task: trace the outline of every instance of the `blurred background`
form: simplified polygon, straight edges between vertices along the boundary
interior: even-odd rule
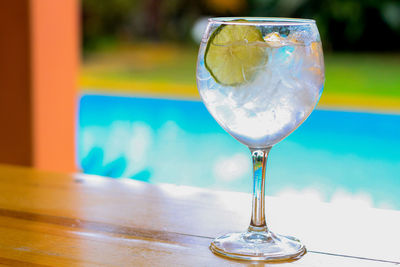
[[[400,5],[399,1],[315,0],[292,1],[288,0],[205,0],[201,1],[179,0],[167,1],[157,0],[151,1],[115,0],[111,1],[81,0],[82,57],[80,77],[79,123],[78,132],[78,163],[83,172],[114,177],[124,176],[154,183],[170,183],[199,186],[216,189],[251,192],[251,168],[250,155],[246,148],[223,131],[210,116],[200,101],[196,86],[195,74],[197,51],[201,36],[209,17],[220,16],[269,16],[311,18],[316,20],[324,47],[326,66],[326,85],[318,108],[300,128],[272,150],[269,161],[267,195],[299,196],[313,198],[323,201],[341,201],[349,198],[361,205],[400,209],[400,140],[400,46]]]
[[[208,113],[200,100],[197,90],[195,73],[197,52],[201,36],[209,17],[224,16],[298,17],[315,19],[320,32],[324,50],[326,70],[326,83],[319,105],[304,124],[272,149],[267,170],[267,195],[308,198],[326,202],[352,203],[356,205],[400,210],[400,2],[393,0],[326,0],[200,0],[114,0],[102,1],[90,0],[51,2],[32,0],[33,3],[50,3],[52,9],[33,6],[33,13],[27,16],[26,1],[15,1],[15,9],[1,8],[8,14],[15,16],[13,27],[1,27],[2,44],[13,41],[12,49],[1,47],[0,84],[5,87],[7,78],[15,76],[19,86],[26,86],[15,74],[28,76],[29,88],[40,88],[46,82],[48,91],[33,90],[33,103],[31,92],[3,91],[0,100],[0,119],[6,122],[4,130],[26,120],[34,126],[32,132],[19,129],[20,140],[34,140],[27,150],[22,150],[22,155],[33,155],[27,159],[10,162],[57,170],[72,170],[58,165],[57,160],[69,154],[76,169],[85,173],[114,177],[128,177],[152,183],[170,183],[233,191],[250,192],[252,183],[250,154],[247,148],[225,133]],[[9,162],[15,150],[8,138],[0,138],[4,153],[0,153],[0,162]],[[10,98],[21,104],[21,94],[27,95],[23,107],[33,107],[33,119],[37,114],[39,123],[31,122],[32,111],[10,105]],[[58,109],[76,111],[76,116],[66,123]],[[38,58],[46,58],[47,68],[45,72],[40,64],[34,65]],[[24,43],[32,43],[33,50],[24,50]],[[24,68],[16,70],[12,66],[21,61]],[[73,103],[65,109],[65,99],[72,99]],[[78,90],[74,91],[74,76],[77,76]],[[32,60],[28,65],[24,60],[24,55]],[[57,136],[48,131],[58,129]],[[47,145],[46,150],[36,149]]]
[[[222,130],[211,117],[200,102],[195,83],[195,72],[197,51],[201,36],[210,16],[269,16],[311,18],[316,20],[324,47],[326,66],[326,84],[318,108],[302,126],[272,150],[269,161],[267,194],[271,195],[307,197],[327,202],[349,200],[365,206],[400,209],[400,140],[400,25],[400,5],[399,1],[317,0],[207,0],[199,1],[181,0],[165,1],[159,0],[149,1],[117,0],[109,1],[81,0],[82,36],[82,62],[80,76],[80,100],[78,136],[78,161],[83,172],[115,177],[126,176],[149,182],[191,185],[223,190],[251,192],[251,164],[248,150]]]

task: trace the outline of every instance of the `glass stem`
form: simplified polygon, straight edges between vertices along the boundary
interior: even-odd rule
[[[265,213],[265,181],[266,165],[269,152],[271,147],[259,149],[249,148],[252,154],[253,170],[253,187],[252,208],[252,212],[250,225],[248,229],[249,232],[268,232],[268,228],[266,224]]]

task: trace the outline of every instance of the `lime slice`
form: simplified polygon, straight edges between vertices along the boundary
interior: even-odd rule
[[[222,25],[215,30],[210,37],[207,45],[204,59],[206,67],[217,83],[230,86],[240,85],[252,80],[258,68],[266,62],[268,56],[265,47],[265,42],[260,31],[257,27],[249,25]]]

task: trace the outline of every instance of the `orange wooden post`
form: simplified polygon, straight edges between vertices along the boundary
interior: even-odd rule
[[[78,63],[79,65],[78,20],[79,0],[32,0],[30,9],[32,57],[31,68],[32,73],[33,129],[33,166],[43,169],[70,171],[75,168],[74,156],[75,152],[75,111]]]
[[[79,59],[79,33],[78,28],[79,0],[22,0],[20,1],[3,1],[0,5],[0,100],[0,162],[33,166],[41,169],[61,171],[74,171],[76,167],[75,160],[75,134],[77,78]]]

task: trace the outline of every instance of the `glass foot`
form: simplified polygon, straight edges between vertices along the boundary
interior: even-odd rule
[[[293,237],[276,234],[269,232],[246,232],[244,233],[232,233],[224,235],[213,240],[210,246],[211,251],[216,254],[231,258],[245,260],[268,261],[275,261],[294,260],[298,259],[306,253],[306,248],[299,240]]]

